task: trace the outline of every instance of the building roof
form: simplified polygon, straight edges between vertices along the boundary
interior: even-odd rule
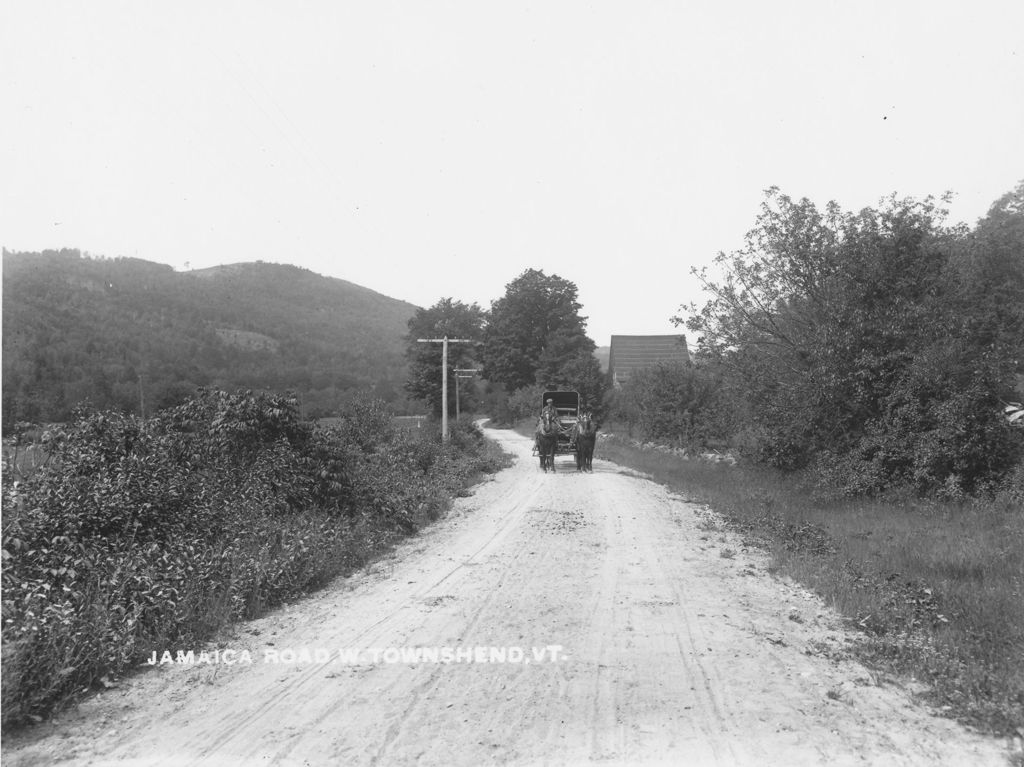
[[[689,361],[689,355],[684,334],[674,334],[672,335],[612,335],[608,369],[608,374],[612,385],[618,386],[625,382],[635,371],[661,363],[684,363]]]

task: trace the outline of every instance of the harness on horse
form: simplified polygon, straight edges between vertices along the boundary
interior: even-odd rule
[[[572,439],[574,443],[576,438],[581,435],[588,435],[594,432],[593,421],[589,412],[584,414],[580,414],[573,425],[572,430]]]

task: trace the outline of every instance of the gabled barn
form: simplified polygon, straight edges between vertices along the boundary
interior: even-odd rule
[[[689,356],[685,335],[612,335],[608,366],[609,383],[614,387],[618,387],[625,383],[635,371],[661,363],[689,362]]]

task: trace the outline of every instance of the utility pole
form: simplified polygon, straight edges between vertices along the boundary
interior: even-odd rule
[[[459,379],[471,379],[475,373],[479,372],[479,369],[460,369],[456,368],[454,371],[455,373],[456,393],[456,421],[458,422],[461,416],[460,407]]]
[[[448,343],[476,343],[470,339],[449,339],[446,335],[442,338],[438,339],[417,339],[417,342],[426,343],[442,343],[442,364],[441,368],[442,382],[442,440],[447,442],[449,438],[448,419],[447,388],[447,375]]]

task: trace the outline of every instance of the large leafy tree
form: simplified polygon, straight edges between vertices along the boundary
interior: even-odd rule
[[[555,390],[574,390],[579,392],[581,407],[590,410],[598,418],[603,418],[604,414],[603,396],[606,388],[607,376],[602,370],[599,362],[591,352],[582,351],[559,360],[555,357],[550,357],[550,364],[546,365],[543,359],[537,378],[538,382],[546,389]]]
[[[1013,324],[990,303],[976,304],[971,297],[986,289],[981,275],[995,271],[1003,279],[1002,292],[1021,297],[1021,282],[1010,257],[999,256],[981,231],[970,249],[965,227],[948,227],[937,201],[885,199],[879,207],[849,214],[830,203],[823,214],[808,200],[795,201],[772,189],[742,250],[716,258],[723,276],[714,280],[705,270],[695,273],[712,297],[700,311],[695,308],[687,326],[698,333],[700,353],[716,360],[739,383],[755,434],[758,457],[779,467],[796,468],[815,461],[847,491],[880,490],[895,484],[911,484],[923,492],[958,492],[975,489],[1006,471],[1019,454],[1019,441],[998,421],[999,401],[1012,381],[1015,363],[1004,340]],[[1003,224],[998,231],[1004,235],[1013,228]]]
[[[1024,373],[1024,354],[1019,354],[1024,348],[1024,180],[994,203],[972,233],[960,261],[957,277],[958,292],[963,302],[971,305],[970,322],[979,342],[1000,347],[1011,356],[1017,352],[1021,358],[1019,370]]]
[[[580,387],[584,385],[590,386],[587,360],[593,358],[594,342],[585,335],[585,318],[581,316],[576,284],[555,275],[546,275],[543,271],[530,269],[506,285],[506,294],[492,304],[483,350],[484,375],[490,380],[501,384],[510,392],[531,385]],[[574,376],[581,371],[585,372],[583,380]]]
[[[406,340],[410,374],[404,388],[409,394],[428,403],[435,415],[440,415],[442,408],[442,384],[441,371],[443,351],[441,343],[419,343],[417,339],[437,338],[468,339],[477,342],[482,341],[486,312],[476,304],[466,304],[448,297],[441,299],[429,309],[419,308],[408,323],[409,330]],[[448,356],[448,406],[451,413],[456,411],[455,369],[476,367],[474,360],[478,357],[477,344],[449,343]],[[474,404],[475,388],[468,386],[460,387],[461,408],[465,411],[471,410]]]

